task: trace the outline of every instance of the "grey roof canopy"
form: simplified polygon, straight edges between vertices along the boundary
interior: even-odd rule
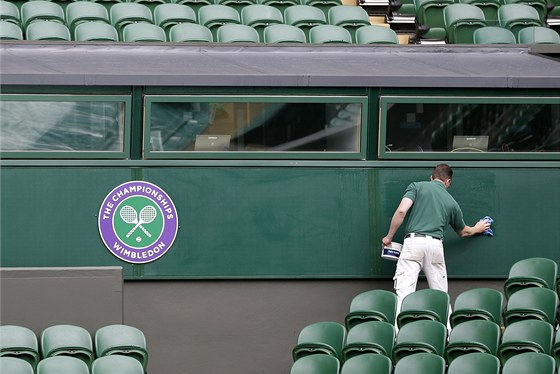
[[[525,46],[408,46],[272,45],[141,43],[69,43],[3,42],[0,48],[0,83],[4,85],[139,86],[312,87],[461,87],[506,88],[560,88],[560,60],[534,54]]]

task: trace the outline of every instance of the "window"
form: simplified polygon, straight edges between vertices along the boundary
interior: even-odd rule
[[[128,96],[116,96],[34,95],[0,95],[0,147],[3,157],[73,158],[88,157],[127,157],[129,145],[127,140],[130,117],[130,100]]]
[[[560,150],[560,98],[539,98],[421,97],[394,97],[386,96],[381,98],[381,116],[382,126],[380,154],[381,158],[407,158],[411,157],[432,158],[441,157],[441,152],[449,153],[446,158],[468,159],[473,158],[495,159],[506,158],[528,159],[537,158],[558,158]]]
[[[345,158],[364,158],[365,152],[364,145],[366,109],[367,97],[340,97],[232,96],[161,96],[151,95],[146,97],[146,106],[145,121],[146,125],[144,149],[146,157],[157,158],[199,158],[208,157],[239,158],[258,153],[257,158],[277,157],[282,158],[305,157],[310,154],[314,157]]]

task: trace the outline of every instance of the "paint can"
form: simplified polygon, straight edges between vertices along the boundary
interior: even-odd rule
[[[385,259],[393,261],[397,261],[400,255],[401,250],[402,248],[402,244],[394,242],[391,242],[390,245],[382,247],[382,252],[381,257]]]

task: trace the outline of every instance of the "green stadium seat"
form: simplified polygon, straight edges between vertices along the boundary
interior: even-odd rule
[[[37,367],[37,374],[89,374],[89,368],[87,364],[83,361],[77,358],[72,357],[68,356],[52,356],[54,357],[43,358],[39,363]]]
[[[115,355],[124,355],[134,358],[139,361],[145,370],[148,360],[148,354],[146,346],[146,340],[143,332],[139,329],[132,326],[115,324],[102,327],[95,332],[94,344],[96,352],[96,357]]]
[[[365,353],[358,356],[353,357],[344,362],[340,374],[363,374],[367,373],[384,374],[391,374],[392,368],[392,363],[389,357],[382,355],[369,353]]]
[[[556,31],[550,28],[537,26],[527,27],[520,30],[518,34],[518,42],[521,44],[560,44],[560,34]]]
[[[23,33],[19,25],[15,23],[6,21],[0,21],[0,40],[23,40]]]
[[[51,21],[65,24],[65,17],[63,8],[57,3],[49,1],[39,0],[35,1],[30,1],[22,3],[21,10],[22,26],[25,30],[30,23],[37,21]]]
[[[312,355],[303,357],[293,363],[292,368],[291,366],[290,374],[338,374],[340,369],[340,363],[338,359],[334,356],[322,355]]]
[[[509,30],[501,27],[495,26],[487,26],[476,29],[473,33],[473,38],[474,44],[516,44],[516,39],[513,33]]]
[[[500,27],[510,30],[516,36],[522,28],[532,26],[543,26],[538,13],[532,6],[521,4],[508,4],[500,6],[498,10],[498,19]],[[512,292],[519,287],[526,287],[522,284],[516,283],[517,282],[512,283],[509,277],[506,281],[506,298],[509,298]],[[552,287],[548,282],[547,287]],[[529,284],[533,283],[529,280]],[[554,280],[556,276],[554,275]]]
[[[396,310],[397,304],[397,298],[395,293],[384,290],[369,290],[354,296],[350,304],[349,312],[345,317],[345,324],[347,329],[349,330],[360,323],[374,320],[387,322],[391,324],[395,323]]]
[[[497,13],[498,9],[502,4],[501,0],[459,0],[457,3],[474,5],[482,10],[484,14],[484,18],[488,26],[498,26],[498,22]]]
[[[173,26],[169,31],[169,40],[172,42],[213,42],[213,37],[212,32],[205,26],[197,24],[184,23]]]
[[[106,7],[99,3],[88,1],[78,1],[69,3],[66,7],[66,23],[71,31],[79,24],[85,22],[98,21],[110,23],[109,14]]]
[[[444,351],[447,339],[447,328],[443,323],[432,320],[420,320],[408,323],[403,326],[398,331],[393,350],[392,356],[395,363],[399,361],[404,357],[423,352],[437,355],[443,357],[445,352]]]
[[[452,328],[465,321],[482,319],[491,321],[499,325],[501,324],[501,317],[503,308],[504,296],[500,291],[494,289],[481,287],[467,290],[461,293],[456,297],[452,313],[450,315],[450,324]]]
[[[296,346],[293,348],[292,353],[293,360],[296,361],[305,356],[317,354],[324,354],[334,356],[341,361],[343,347],[346,337],[346,330],[344,326],[336,322],[325,321],[318,322],[305,326],[299,333]]]
[[[298,27],[304,31],[307,40],[309,41],[309,30],[314,26],[327,24],[326,16],[320,9],[307,5],[294,5],[285,9],[284,14],[284,20],[286,24]]]
[[[84,23],[77,25],[74,31],[74,41],[109,41],[114,42],[119,41],[118,33],[116,29],[113,25],[102,22],[88,22]]]
[[[41,334],[41,352],[43,358],[61,355],[71,356],[81,360],[89,367],[93,361],[94,357],[93,345],[91,336],[87,330],[80,326],[68,325],[54,325],[43,330]]]
[[[369,25],[360,27],[356,31],[356,44],[398,44],[398,37],[395,31],[388,27],[377,25]]]
[[[372,353],[384,355],[388,357],[392,357],[392,352],[396,335],[394,325],[388,323],[383,321],[369,321],[357,325],[348,331],[345,344],[343,350],[343,360],[345,361],[352,357],[367,353]]]
[[[393,374],[445,374],[445,362],[443,358],[437,355],[430,353],[417,353],[403,358],[396,363]]]
[[[556,326],[557,313],[558,309],[558,296],[555,291],[547,288],[535,287],[530,287],[516,292],[510,296],[504,314],[504,324],[506,327],[512,323],[522,320],[531,319],[537,319],[542,320]]]
[[[0,357],[14,357],[28,362],[32,367],[34,369],[40,359],[40,354],[38,348],[38,341],[34,332],[26,327],[14,325],[4,325],[0,327],[0,335],[3,339],[0,339]]]
[[[149,7],[143,4],[135,3],[117,3],[112,5],[109,11],[111,23],[121,34],[123,29],[127,24],[140,23],[153,23],[153,18],[152,13]]]
[[[500,326],[493,322],[486,320],[471,320],[460,324],[454,327],[449,334],[449,339],[445,351],[445,357],[448,364],[452,362],[458,357],[465,354],[476,352],[486,353],[496,356],[501,336]]]
[[[294,26],[282,24],[274,24],[266,27],[263,31],[264,43],[306,43],[306,37],[304,32],[299,28]]]
[[[227,24],[241,24],[240,13],[233,8],[225,5],[214,4],[212,5],[206,5],[200,8],[198,15],[199,24],[206,26],[211,30],[214,40],[217,40],[217,29],[221,26]]]
[[[513,323],[505,328],[499,348],[497,356],[503,364],[514,356],[526,352],[534,352],[550,354],[553,340],[553,328],[551,324],[540,320],[525,320]]]
[[[475,353],[469,353],[456,357],[448,366],[447,374],[499,374],[501,368],[499,360],[496,356],[486,353],[477,352]]]
[[[91,370],[91,374],[144,374],[145,370],[139,362],[133,358],[117,354],[118,355],[107,356],[98,358],[93,362]]]
[[[550,356],[542,353],[528,352],[529,353],[524,353],[511,358],[503,365],[502,374],[525,374],[529,373],[534,374],[555,374],[556,371],[554,359]]]
[[[21,27],[21,21],[19,8],[15,4],[11,2],[2,0],[0,3],[0,21],[5,21],[14,23]]]
[[[287,7],[300,4],[299,0],[257,0],[257,4],[267,5],[272,6],[276,8],[284,14],[285,10]]]
[[[134,23],[126,25],[123,29],[123,41],[128,42],[166,42],[166,34],[164,29],[158,26],[153,24],[143,23]]]
[[[507,279],[504,284],[505,294],[507,300],[515,292],[521,289],[529,287],[541,287],[554,289],[557,276],[557,263],[551,259],[538,257],[534,257],[521,260],[513,264],[510,268]],[[527,19],[529,23],[533,22],[538,22],[536,16],[536,11],[527,5],[511,4],[499,8],[502,15],[500,21],[501,23],[514,25],[518,22],[523,23],[522,28],[528,26],[524,26],[523,19]],[[513,26],[512,28],[507,27],[513,32],[517,27]],[[525,13],[527,18],[522,18]],[[536,27],[541,25],[532,25]]]
[[[423,320],[427,319],[437,321],[443,324],[447,324],[448,319],[450,298],[448,293],[437,289],[421,289],[423,290],[418,290],[406,296],[403,300],[401,305],[401,309],[396,318],[398,328],[400,328],[406,324],[416,320]]]
[[[538,12],[541,23],[543,23],[546,21],[547,11],[547,0],[502,0],[504,5],[505,4],[521,4],[528,5],[532,7]]]
[[[350,32],[352,38],[352,42],[356,43],[356,31],[361,27],[370,25],[369,16],[366,10],[359,6],[339,5],[337,6],[329,7],[327,20],[329,24],[343,27]]]
[[[217,33],[217,43],[259,43],[260,39],[258,33],[255,29],[250,26],[239,24],[227,24],[218,28]]]
[[[10,374],[34,374],[34,370],[32,366],[29,362],[14,357],[2,356],[0,359],[0,373],[5,374],[3,373]]]
[[[443,15],[447,38],[447,42],[450,44],[473,44],[474,42],[473,34],[475,30],[481,27],[487,26],[482,9],[474,5],[468,4],[455,3],[445,7]]]
[[[187,23],[197,23],[196,15],[193,9],[187,5],[172,3],[168,3],[164,4],[160,4],[155,7],[153,11],[154,19],[154,23],[163,28],[168,35],[170,28],[178,24]]]
[[[26,29],[26,40],[45,40],[70,41],[71,37],[70,32],[66,25],[55,22],[47,21],[37,21],[31,23]]]
[[[333,44],[331,43],[352,44],[352,39],[351,34],[344,28],[339,26],[329,25],[317,25],[319,26],[312,27],[309,31],[309,42],[316,44]]]
[[[170,0],[169,3],[175,3],[190,6],[188,7],[192,8],[196,15],[198,15],[198,11],[202,6],[214,4],[214,0]]]
[[[560,367],[560,333],[558,333],[558,329],[555,334],[555,338],[551,349],[551,354],[555,360],[558,367],[559,365]]]
[[[215,4],[224,5],[230,7],[234,9],[241,15],[241,12],[244,7],[251,5],[256,4],[256,0],[215,0]]]
[[[343,4],[341,0],[300,0],[300,4],[303,5],[311,6],[315,8],[319,9],[324,13],[325,17],[328,17],[328,13],[330,8],[334,6],[338,6]]]
[[[445,43],[446,35],[446,31],[443,14],[444,10],[447,5],[453,4],[453,0],[414,0],[416,15],[416,34],[415,38],[417,42],[424,43]]]
[[[241,12],[241,20],[242,24],[253,27],[258,32],[260,40],[264,41],[264,29],[270,25],[279,24],[283,24],[284,21],[282,12],[278,9],[272,6],[260,4],[252,4],[254,5],[249,5],[243,8]]]

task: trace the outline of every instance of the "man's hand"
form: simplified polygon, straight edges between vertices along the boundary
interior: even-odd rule
[[[382,239],[382,243],[384,246],[388,246],[390,245],[392,241],[392,237],[387,236]]]

